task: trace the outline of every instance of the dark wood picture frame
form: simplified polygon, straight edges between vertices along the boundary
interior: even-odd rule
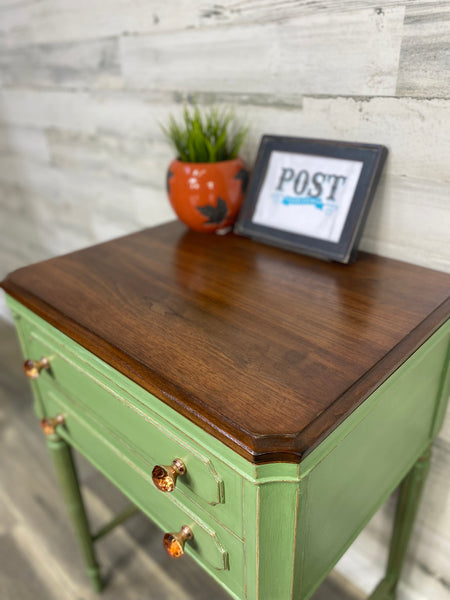
[[[246,197],[235,227],[236,233],[259,241],[323,259],[347,263],[354,259],[363,228],[387,154],[387,148],[381,145],[267,135],[262,137]],[[308,217],[302,220],[303,231],[295,231],[299,218],[290,220],[286,209],[288,205],[297,205],[296,214],[302,213],[319,219],[317,209],[321,210],[320,223],[332,222],[327,215],[339,214],[339,224],[335,226],[333,236],[328,237],[317,228],[313,233],[308,232]],[[313,175],[305,168],[300,168],[301,164],[337,166],[351,173],[350,177],[317,171]],[[277,214],[286,225],[280,226],[272,223],[269,216],[259,217],[260,202],[265,202],[266,215]],[[292,189],[291,196],[282,196],[287,185]],[[279,167],[284,158],[291,167]],[[298,170],[293,169],[292,164],[300,165]],[[339,204],[339,197],[345,198],[345,206],[343,201]],[[305,198],[300,196],[308,188]],[[273,186],[274,181],[278,181],[278,187]],[[276,171],[278,179],[273,179]],[[327,194],[323,193],[327,186]]]

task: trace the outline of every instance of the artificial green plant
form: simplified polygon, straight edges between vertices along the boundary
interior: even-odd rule
[[[181,123],[171,114],[167,126],[162,126],[163,131],[178,153],[178,159],[184,162],[210,163],[228,160],[236,158],[247,133],[247,128],[241,127],[236,124],[233,111],[229,109],[222,109],[215,107],[210,107],[202,111],[196,104],[190,108],[184,106]]]

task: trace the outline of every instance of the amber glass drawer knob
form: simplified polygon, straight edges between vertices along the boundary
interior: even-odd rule
[[[64,416],[59,414],[54,418],[43,418],[41,421],[41,427],[43,431],[46,436],[53,435],[56,433],[56,427],[59,425],[64,425],[65,421]]]
[[[160,466],[158,465],[153,468],[152,475],[153,482],[158,489],[164,492],[172,492],[175,488],[177,477],[186,473],[186,468],[183,462],[179,459],[175,459],[170,466]]]
[[[184,553],[184,549],[185,541],[193,538],[193,534],[188,526],[183,525],[180,532],[174,533],[165,533],[163,540],[164,547],[167,553],[173,558],[180,558]]]
[[[41,370],[45,369],[49,369],[50,364],[47,358],[44,357],[39,360],[33,360],[29,359],[25,361],[24,365],[24,369],[27,376],[31,379],[35,379],[39,377]]]

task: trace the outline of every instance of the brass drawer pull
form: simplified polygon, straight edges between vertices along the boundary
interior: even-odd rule
[[[172,492],[175,488],[177,477],[186,473],[186,468],[183,462],[179,459],[175,459],[170,466],[164,466],[156,465],[152,471],[152,479],[154,484],[160,491],[167,492]]]
[[[52,435],[56,433],[56,427],[59,425],[64,425],[65,421],[64,416],[59,414],[54,418],[43,418],[41,421],[41,427],[43,431],[46,436]]]
[[[186,539],[193,539],[193,534],[191,530],[188,526],[183,525],[180,532],[172,533],[165,533],[163,540],[163,544],[166,551],[172,558],[180,558],[184,553],[184,547]]]
[[[43,357],[39,360],[33,360],[29,359],[25,361],[24,365],[24,369],[27,377],[31,379],[35,379],[39,377],[41,370],[50,368],[50,364],[47,358]]]

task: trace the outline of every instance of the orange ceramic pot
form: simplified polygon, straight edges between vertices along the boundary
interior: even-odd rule
[[[169,167],[167,174],[167,191],[170,202],[179,219],[192,229],[197,231],[210,232],[230,226],[236,220],[243,200],[248,177],[248,172],[243,162],[240,158],[212,163],[189,163],[178,160],[173,160]]]

